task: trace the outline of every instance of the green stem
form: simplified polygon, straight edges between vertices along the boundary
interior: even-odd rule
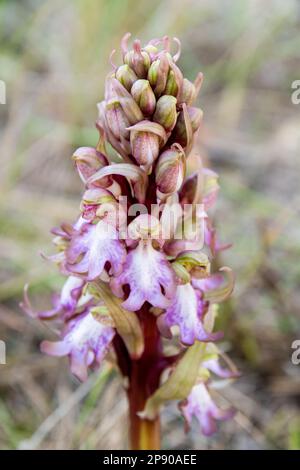
[[[153,420],[141,419],[138,414],[138,412],[143,411],[147,398],[147,394],[145,392],[145,387],[140,383],[139,378],[141,375],[138,361],[135,362],[132,372],[130,385],[128,393],[130,428],[129,432],[130,440],[130,448],[133,450],[160,450],[160,425],[159,418]]]
[[[146,402],[150,395],[155,391],[159,384],[160,372],[161,372],[160,365],[162,358],[162,349],[160,336],[157,329],[155,316],[150,313],[146,307],[139,314],[143,328],[145,343],[145,350],[141,357],[137,360],[131,360],[128,395],[130,427],[130,447],[134,450],[156,450],[160,449],[160,422],[159,417],[154,420],[141,419],[138,413],[143,411]]]

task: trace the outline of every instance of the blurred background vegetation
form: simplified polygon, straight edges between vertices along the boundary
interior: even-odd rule
[[[0,338],[7,342],[7,366],[0,365],[0,448],[83,448],[126,448],[126,404],[119,379],[108,366],[81,386],[69,373],[67,361],[41,356],[38,343],[50,333],[43,325],[25,318],[18,307],[24,283],[30,282],[34,304],[41,308],[49,305],[51,292],[61,286],[62,280],[55,268],[41,259],[38,252],[52,253],[50,228],[65,220],[72,220],[77,213],[82,188],[70,158],[75,147],[96,144],[96,104],[102,97],[105,76],[109,70],[108,57],[112,48],[118,48],[121,37],[128,31],[144,40],[167,34],[181,38],[183,49],[180,65],[192,80],[200,69],[206,76],[198,101],[204,112],[205,119],[197,145],[205,162],[220,174],[221,191],[215,217],[221,240],[233,242],[233,247],[221,255],[220,263],[233,267],[238,278],[234,296],[221,309],[221,323],[226,332],[225,350],[229,352],[244,375],[236,383],[220,393],[221,402],[234,404],[238,412],[233,422],[223,424],[213,438],[205,439],[194,425],[190,434],[186,435],[174,404],[163,412],[164,448],[231,448],[235,449],[300,448],[300,367],[291,363],[291,342],[300,337],[300,262],[299,181],[300,107],[291,103],[291,83],[300,77],[300,6],[298,0],[151,0],[22,0],[2,0],[0,4],[0,77],[7,85],[7,105],[0,105],[1,196],[0,201]]]

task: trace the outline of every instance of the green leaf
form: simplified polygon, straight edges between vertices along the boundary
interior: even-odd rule
[[[152,420],[157,416],[160,406],[166,402],[172,400],[181,400],[186,398],[195,384],[198,378],[200,365],[205,358],[206,354],[206,344],[202,342],[197,341],[186,351],[169,377],[155,392],[147,401],[144,410],[140,413],[140,417]]]
[[[97,296],[102,299],[108,309],[109,313],[113,320],[116,329],[122,338],[132,358],[137,359],[140,357],[144,349],[144,339],[140,323],[138,317],[134,312],[130,312],[126,310],[121,306],[122,300],[113,295],[107,284],[100,280],[89,283],[89,291],[92,295]]]

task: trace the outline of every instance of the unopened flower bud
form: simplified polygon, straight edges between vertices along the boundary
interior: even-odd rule
[[[169,67],[169,62],[166,53],[162,53],[157,60],[153,61],[149,69],[148,74],[148,79],[153,89],[156,96],[157,97],[161,96],[165,89],[168,77]]]
[[[152,87],[156,87],[154,86],[156,85],[159,71],[160,60],[158,59],[154,61],[153,62],[150,67],[148,72],[148,76],[147,77]],[[166,82],[167,81],[167,77],[165,77]]]
[[[171,131],[174,127],[176,123],[177,117],[176,105],[177,101],[175,97],[170,95],[163,95],[157,102],[156,109],[153,118],[153,120],[163,126],[167,131]]]
[[[141,50],[141,45],[139,40],[135,40],[133,44],[133,50],[127,52],[124,58],[124,63],[130,66],[129,67],[133,69],[136,74],[138,78],[146,78],[147,76],[148,70],[150,66],[150,58],[147,52]]]
[[[106,115],[106,121],[109,128],[116,139],[120,139],[120,135],[126,138],[129,138],[129,132],[127,129],[130,124],[123,110],[119,101],[115,100],[111,100],[106,103],[105,111]]]
[[[96,212],[99,206],[103,204],[112,203],[116,201],[112,194],[108,191],[104,189],[100,188],[92,188],[87,190],[84,194],[81,202],[80,209],[84,218],[88,220],[93,220],[96,216]]]
[[[86,185],[89,178],[102,168],[108,165],[108,160],[103,154],[92,147],[79,147],[74,153],[72,157],[75,162],[79,175],[82,180]],[[112,182],[111,177],[106,177],[100,183],[93,183],[93,186],[101,185],[101,187],[105,187],[109,186]]]
[[[165,94],[175,96],[176,98],[178,91],[178,83],[177,85],[175,74],[173,70],[170,70],[168,76],[166,86],[164,92]]]
[[[199,72],[194,82],[195,83],[193,83],[187,79],[183,79],[182,86],[180,92],[177,97],[179,105],[185,102],[187,106],[191,106],[193,104],[197,97],[203,82],[203,73]]]
[[[187,133],[186,124],[183,111],[179,113],[177,120],[176,125],[173,132],[174,136],[174,140],[184,147],[187,145]],[[199,108],[191,107],[187,107],[187,111],[192,131],[194,133],[199,129],[202,119],[203,115],[203,111]]]
[[[193,277],[198,278],[205,278],[209,275],[210,271],[210,263],[207,255],[200,251],[185,251],[176,257],[176,262],[182,265]]]
[[[186,179],[180,191],[180,200],[181,204],[192,204],[195,200],[199,183],[198,182],[199,176],[197,173],[193,173]]]
[[[96,212],[96,216],[101,219],[105,219],[107,223],[119,229],[124,227],[124,223],[126,227],[127,214],[124,208],[113,198],[106,200],[102,200],[104,201],[97,207]]]
[[[132,125],[142,120],[143,116],[142,112],[137,104],[131,95],[121,83],[117,79],[113,78],[111,80],[112,84],[111,86],[115,97],[120,103],[122,107],[123,111],[127,118],[130,125]]]
[[[115,327],[115,324],[113,320],[110,315],[109,310],[104,304],[100,304],[90,309],[90,312],[94,319],[102,325],[113,328]]]
[[[165,94],[172,95],[176,97],[176,99],[181,90],[183,82],[183,77],[182,73],[179,68],[173,61],[173,59],[169,60],[169,64],[170,68],[164,93]]]
[[[119,133],[117,137],[114,134],[110,128],[114,125],[117,127],[113,121],[116,117],[114,116],[113,109],[108,109],[108,114],[106,107],[107,103],[117,101],[121,105],[116,98],[111,98],[113,99],[107,101],[103,101],[97,105],[99,112],[99,118],[96,122],[96,126],[98,129],[100,134],[100,138],[99,145],[103,147],[105,139],[108,139],[111,145],[119,154],[125,158],[130,151],[130,146],[129,141],[125,138],[127,130],[122,127],[122,133]],[[126,115],[123,111],[123,117],[127,119]],[[116,134],[118,129],[114,129]],[[111,122],[109,127],[108,120]],[[124,136],[121,134],[124,133]]]
[[[193,104],[194,101],[196,96],[196,89],[193,83],[187,79],[185,78],[184,77],[180,94],[178,97],[178,104],[185,103],[189,105]]]
[[[158,156],[159,152],[159,139],[157,135],[147,132],[132,132],[130,140],[131,144],[132,153],[135,159],[139,165],[150,166]]]
[[[161,193],[165,194],[169,194],[178,191],[182,185],[185,174],[185,158],[183,150],[175,144],[170,149],[163,152],[159,157],[156,168],[156,180],[157,188]]]
[[[161,232],[161,228],[159,220],[154,216],[147,214],[141,214],[134,219],[128,226],[128,234],[130,238],[134,240],[139,239],[156,239],[160,238]]]
[[[155,161],[159,154],[159,150],[165,143],[167,139],[165,131],[163,127],[159,124],[148,121],[142,121],[129,128],[130,132],[130,139],[132,155],[133,155],[139,165],[150,166]]]
[[[148,53],[149,56],[151,61],[153,61],[156,57],[158,53],[158,48],[151,44],[149,44],[144,47],[144,51]]]
[[[115,199],[112,194],[108,191],[102,188],[92,188],[87,190],[86,190],[84,194],[83,193],[82,201],[84,204],[88,204],[99,205],[103,203],[111,202],[115,201]]]
[[[133,84],[137,79],[137,77],[135,73],[127,64],[123,64],[117,69],[116,73],[116,77],[123,86],[130,92]]]
[[[136,102],[145,116],[151,116],[155,110],[156,104],[156,99],[153,91],[148,80],[140,79],[135,82],[132,87],[131,93]]]
[[[191,278],[189,273],[185,267],[181,264],[175,260],[176,261],[172,262],[172,267],[177,277],[180,281],[180,284],[186,284],[190,282]]]
[[[203,116],[203,112],[200,108],[192,107],[187,107],[187,109],[190,119],[193,132],[196,132],[199,128],[201,124]]]

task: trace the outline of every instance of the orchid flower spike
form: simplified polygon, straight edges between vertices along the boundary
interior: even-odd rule
[[[54,296],[52,309],[34,312],[26,289],[22,306],[27,314],[54,326],[59,335],[57,342],[43,341],[41,351],[52,356],[68,356],[72,373],[81,381],[86,380],[90,371],[96,371],[106,359],[116,365],[126,380],[130,414],[130,436],[132,448],[158,448],[159,442],[157,422],[160,408],[167,400],[177,400],[188,425],[195,416],[204,435],[210,435],[215,429],[215,420],[224,420],[232,416],[232,411],[221,411],[209,395],[212,373],[224,381],[237,376],[220,365],[220,349],[215,345],[224,335],[214,327],[218,304],[232,293],[235,278],[229,268],[221,268],[217,273],[211,272],[212,260],[217,252],[229,246],[218,242],[209,212],[216,201],[219,188],[217,174],[201,166],[201,158],[196,159],[200,166],[190,165],[194,142],[201,126],[203,112],[195,104],[203,79],[203,74],[199,74],[194,82],[184,77],[178,65],[181,49],[180,40],[166,37],[151,40],[145,46],[137,39],[129,46],[130,33],[126,33],[121,44],[122,64],[115,65],[117,55],[111,54],[112,69],[106,78],[104,100],[97,105],[99,114],[96,124],[100,136],[96,147],[81,147],[74,152],[72,157],[83,187],[79,215],[74,223],[64,223],[54,230],[56,253],[48,258],[56,263],[65,280],[60,294]],[[167,340],[172,340],[173,356],[167,353]]]

